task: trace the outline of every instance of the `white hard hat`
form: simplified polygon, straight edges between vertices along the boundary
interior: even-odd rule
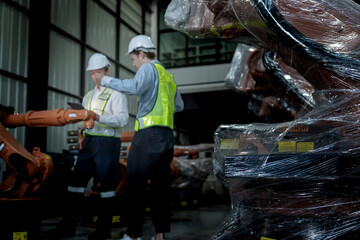
[[[139,51],[140,50],[144,52],[155,52],[156,49],[150,37],[145,35],[138,35],[134,37],[133,37],[130,42],[128,48],[128,52],[124,55],[127,55],[135,51]]]
[[[105,67],[110,67],[110,63],[107,57],[104,55],[100,53],[94,53],[90,58],[88,62],[88,65],[86,71],[96,70],[97,69],[101,69]]]

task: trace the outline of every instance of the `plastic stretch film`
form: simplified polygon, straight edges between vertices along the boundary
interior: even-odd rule
[[[239,43],[234,53],[230,69],[225,79],[225,85],[234,90],[241,93],[257,95],[262,97],[262,103],[260,109],[251,109],[259,116],[268,116],[275,115],[273,112],[275,108],[278,115],[281,110],[289,115],[285,119],[291,120],[299,115],[309,111],[314,108],[315,103],[312,95],[314,91],[314,87],[293,68],[286,64],[282,60],[278,55],[272,52]]]
[[[332,88],[347,88],[357,86],[360,74],[359,49],[360,41],[358,36],[360,28],[357,21],[360,13],[360,5],[350,0],[341,1],[331,0],[327,1],[317,0],[308,0],[295,2],[290,0],[279,0],[275,1],[255,0],[250,1],[240,0],[229,0],[237,18],[248,32],[254,37],[253,43],[264,48],[277,53],[287,65],[293,67],[317,89]],[[318,15],[314,16],[315,11]]]
[[[196,188],[201,189],[203,185],[211,170],[211,166],[212,160],[211,158],[206,158],[188,159],[181,157],[174,157],[172,163],[175,165],[179,172],[176,179],[173,182],[171,186],[173,188]]]
[[[358,1],[346,0],[306,0],[302,1],[284,0],[249,0],[193,1],[172,1],[171,3],[182,2],[187,5],[187,10],[182,17],[182,25],[170,25],[192,37],[219,37],[223,39],[231,39],[239,43],[231,64],[231,68],[225,79],[225,85],[238,92],[255,96],[261,100],[261,106],[257,112],[258,116],[271,116],[274,121],[239,125],[221,125],[214,134],[215,143],[213,165],[214,172],[227,188],[231,197],[232,213],[219,227],[213,235],[211,239],[246,239],[250,240],[289,239],[293,240],[332,239],[360,239],[360,136],[359,132],[360,106],[360,43],[359,32],[360,6]],[[210,34],[215,25],[223,21],[232,22],[236,28],[231,28],[231,33],[221,34],[221,28],[216,28],[218,34]]]
[[[194,38],[205,37],[219,37],[223,39],[232,39],[245,44],[260,47],[277,53],[288,66],[295,67],[298,73],[307,79],[311,79],[312,83],[317,89],[326,88],[347,88],[354,85],[354,80],[358,86],[360,71],[360,53],[359,34],[360,28],[357,20],[360,16],[360,5],[351,0],[338,1],[334,0],[308,0],[296,2],[291,0],[187,0],[172,0],[165,13],[165,24]],[[226,27],[230,21],[232,27]]]
[[[165,24],[181,32],[183,32],[193,38],[204,38],[219,37],[225,39],[233,39],[241,34],[245,35],[248,34],[242,25],[237,19],[231,7],[230,2],[226,1],[196,0],[185,1],[183,0],[172,0],[165,13]]]
[[[219,228],[213,239],[281,239],[359,239],[360,216],[359,212],[360,202],[360,162],[358,110],[354,110],[349,104],[353,99],[360,99],[359,91],[348,91],[345,98],[342,91],[338,96],[336,91],[332,92],[325,90],[316,94],[333,95],[333,101],[327,101],[299,119],[289,122],[274,124],[256,123],[245,125],[224,125],[219,127],[215,133],[214,171],[217,176],[225,184],[229,191],[232,204],[232,214]]]
[[[203,185],[209,174],[212,170],[212,157],[214,148],[214,144],[201,143],[203,144],[192,145],[186,146],[175,146],[174,151],[174,157],[170,165],[172,173],[171,188],[188,188],[201,189]],[[212,156],[209,157],[205,156],[208,154]]]

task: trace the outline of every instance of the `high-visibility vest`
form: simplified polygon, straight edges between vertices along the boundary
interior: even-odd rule
[[[176,89],[176,85],[174,81],[173,77],[162,65],[154,63],[154,65],[157,69],[159,82],[158,85],[157,97],[154,106],[151,111],[147,114],[136,119],[135,128],[136,131],[149,127],[154,126],[164,126],[173,129],[174,123],[175,101]]]
[[[83,105],[85,109],[91,110],[96,113],[100,115],[102,115],[106,105],[113,91],[112,89],[106,88],[100,95],[96,101],[96,102],[92,109],[91,108],[91,103],[94,92],[94,90],[87,93],[83,102]],[[120,137],[121,135],[121,129],[123,128],[116,128],[107,126],[107,125],[96,122],[95,121],[95,126],[91,129],[85,129],[84,133],[84,137],[87,135],[97,136],[116,137]]]

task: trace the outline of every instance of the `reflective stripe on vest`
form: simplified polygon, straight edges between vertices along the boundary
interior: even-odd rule
[[[107,103],[113,91],[112,89],[106,88],[100,95],[96,101],[96,102],[93,108],[91,109],[91,103],[94,92],[95,91],[90,91],[86,96],[84,102],[84,107],[93,111],[94,112],[100,115],[103,115],[104,110]],[[86,135],[99,136],[120,137],[121,133],[121,128],[116,128],[107,126],[104,124],[100,124],[102,123],[95,122],[95,126],[91,129],[85,129],[84,134],[84,138]],[[86,107],[86,102],[88,106]]]
[[[159,83],[158,84],[158,91],[156,100],[153,109],[146,115],[136,119],[135,128],[136,131],[142,129],[153,126],[164,126],[173,129],[174,121],[175,104],[176,86],[172,75],[168,72],[165,69],[162,65],[158,64],[154,64],[157,70],[158,74]]]

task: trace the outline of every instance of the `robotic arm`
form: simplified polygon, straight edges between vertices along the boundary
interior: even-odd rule
[[[33,127],[62,126],[79,122],[84,121],[85,128],[93,128],[96,117],[95,113],[87,110],[59,109],[39,111],[29,111],[24,114],[15,114],[13,108],[0,105],[0,158],[4,160],[7,166],[6,170],[3,172],[0,184],[0,197],[13,198],[21,198],[28,197],[38,189],[44,181],[52,175],[53,169],[53,163],[50,156],[41,152],[39,148],[34,148],[31,154],[7,131],[6,127],[24,126]]]
[[[84,121],[84,128],[93,128],[96,117],[95,113],[91,111],[83,109],[84,110],[63,109],[59,108],[59,109],[39,111],[29,111],[24,114],[9,114],[4,111],[0,111],[0,118],[2,123],[6,126],[12,127],[19,126],[37,127],[58,126],[64,126],[64,125],[76,123],[80,121]]]

